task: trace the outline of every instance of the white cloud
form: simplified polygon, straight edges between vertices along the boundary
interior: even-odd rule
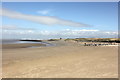
[[[2,29],[8,30],[12,30],[18,28],[16,26],[12,25],[6,25],[4,26],[0,26],[0,29],[4,30]]]
[[[50,13],[50,10],[39,10],[41,11],[37,11],[37,13],[45,15]]]
[[[46,31],[36,30],[3,30],[3,33],[4,37],[9,38],[7,37],[16,38],[25,38],[38,39],[42,39],[57,38],[61,38],[59,37],[66,38],[117,38],[118,36],[118,32],[110,31],[106,31],[94,30],[90,31],[92,30],[83,30],[85,29],[81,30],[72,30],[68,29],[70,30],[55,31],[48,31],[44,30]]]
[[[3,25],[5,26],[0,26],[1,29],[4,30],[11,30],[22,29],[14,25]]]
[[[65,26],[80,27],[90,27],[90,25],[78,22],[73,21],[71,20],[67,20],[56,17],[50,16],[37,16],[25,14],[20,13],[8,10],[4,9],[0,11],[0,15],[10,17],[8,18],[20,19],[29,21],[36,22],[40,24],[42,24],[50,26],[57,25]]]
[[[35,29],[29,28],[27,28],[19,27],[15,25],[2,25],[1,27],[0,25],[0,29],[5,30],[33,30]]]

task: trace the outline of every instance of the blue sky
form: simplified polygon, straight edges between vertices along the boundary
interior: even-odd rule
[[[25,29],[32,30],[32,32],[36,32],[46,31],[50,34],[48,35],[52,34],[52,32],[59,34],[60,37],[64,36],[58,33],[59,31],[60,33],[66,30],[69,31],[69,35],[70,33],[74,33],[77,35],[70,34],[74,36],[68,36],[66,37],[71,37],[75,36],[76,37],[83,37],[86,35],[82,36],[80,35],[84,34],[79,32],[79,31],[87,31],[88,34],[92,32],[90,32],[88,33],[89,30],[97,31],[99,31],[94,34],[90,34],[92,35],[86,37],[90,37],[111,37],[115,37],[116,35],[116,34],[113,36],[105,34],[107,36],[104,36],[104,33],[99,33],[102,32],[109,32],[113,33],[117,32],[118,28],[118,3],[116,2],[57,2],[59,3],[55,2],[6,2],[2,3],[3,12],[2,16],[3,16],[2,22],[3,20],[3,25],[4,29],[8,28],[13,28],[9,30],[7,29],[7,31],[11,32],[12,35],[17,33],[14,32],[16,31],[22,33],[19,31],[24,31]],[[34,35],[35,36],[36,36],[37,38],[38,34],[34,34],[32,33],[32,35],[30,37]],[[55,36],[58,36],[53,38],[57,38],[59,36],[57,35]],[[18,33],[19,37],[21,34]],[[49,37],[47,34],[46,38]],[[21,14],[19,15],[19,17],[17,13]],[[77,30],[78,32],[76,33],[75,31]],[[44,35],[40,34],[39,35],[43,36]],[[83,33],[85,34],[87,32]],[[100,35],[102,36],[97,36]],[[5,9],[5,13],[4,11]],[[21,36],[20,38],[22,38]],[[16,15],[18,16],[15,16]],[[39,17],[40,16],[42,17]],[[45,20],[42,20],[43,19]],[[14,28],[16,29],[13,29]],[[80,34],[77,34],[78,33]],[[99,35],[96,35],[97,34]]]

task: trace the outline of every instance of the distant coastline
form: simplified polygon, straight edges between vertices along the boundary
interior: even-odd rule
[[[72,45],[77,44],[77,45],[86,46],[112,46],[110,45],[114,46],[119,44],[116,43],[120,43],[120,39],[114,38],[79,38],[71,39],[67,38],[69,39],[65,39],[59,38],[61,39],[55,39],[41,40],[37,40],[33,39],[35,40],[26,39],[22,40],[24,39],[18,40],[11,40],[13,39],[9,40],[2,40],[2,47],[3,49],[7,49],[22,48],[28,48],[43,47],[58,46],[70,45],[70,44]],[[74,43],[75,44],[72,44],[70,43]]]

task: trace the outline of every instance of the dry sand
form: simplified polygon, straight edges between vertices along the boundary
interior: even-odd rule
[[[53,43],[60,44],[60,46],[45,47],[31,48],[23,48],[7,49],[3,49],[3,76],[1,77],[8,78],[117,78],[118,76],[118,47],[116,46],[81,46],[76,43],[60,41],[56,41],[54,42],[50,42]]]

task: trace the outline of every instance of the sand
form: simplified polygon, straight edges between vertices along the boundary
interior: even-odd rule
[[[58,41],[50,42],[50,43],[54,43],[58,46],[45,47],[29,48],[21,48],[3,49],[3,63],[2,67],[3,69],[3,73],[2,77],[5,78],[117,78],[118,76],[118,47],[116,46],[80,46],[79,43],[73,42]]]
[[[31,43],[20,43],[22,44],[18,43],[20,44],[2,44],[2,49],[12,49],[21,48],[25,48],[35,46],[35,47],[40,46],[47,46],[44,44],[37,43],[39,44]]]

